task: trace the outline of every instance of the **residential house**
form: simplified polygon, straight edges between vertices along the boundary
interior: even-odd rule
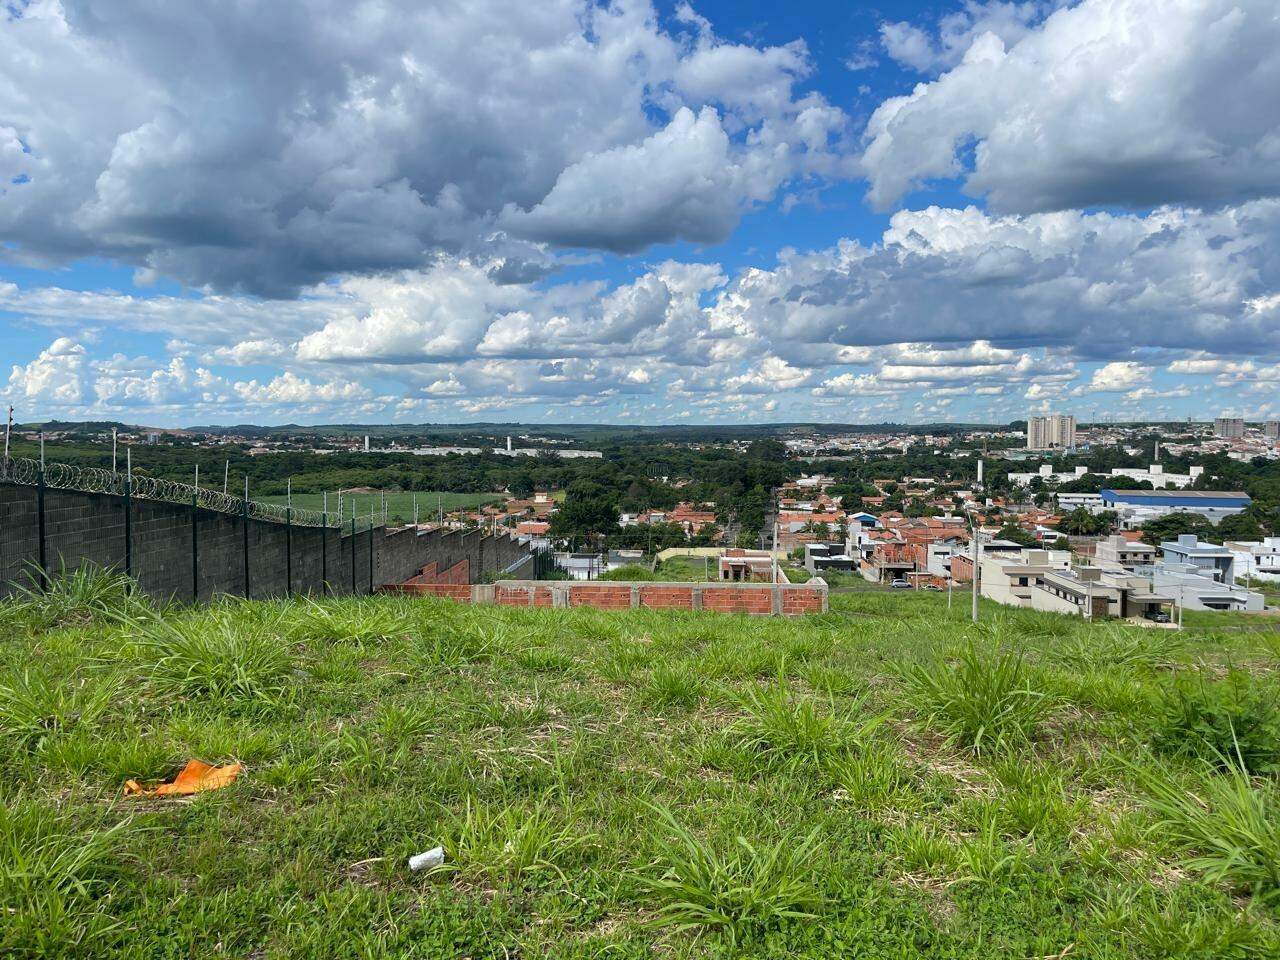
[[[1098,542],[1095,548],[1094,558],[1098,565],[1104,567],[1111,566],[1120,567],[1132,571],[1139,567],[1148,567],[1155,563],[1157,551],[1155,547],[1140,541],[1131,540],[1121,535],[1113,535]]]
[[[1280,580],[1280,537],[1267,537],[1260,541],[1226,541],[1223,546],[1233,554],[1236,577],[1273,581]]]

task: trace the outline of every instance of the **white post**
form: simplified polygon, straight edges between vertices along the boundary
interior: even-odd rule
[[[113,477],[117,472],[117,437],[118,429],[113,427],[112,432],[112,471]]]
[[[7,418],[5,435],[4,458],[7,460],[9,456],[10,444],[10,437],[13,420],[14,407],[9,404]]]
[[[126,446],[126,456],[127,466],[126,470],[128,479],[131,479],[131,447]],[[43,466],[43,446],[41,457]]]
[[[224,474],[223,495],[225,496],[228,491],[229,467],[229,459],[224,460]]]
[[[778,573],[777,557],[778,537],[778,524],[775,518],[773,529],[772,549],[771,553],[772,557],[772,578],[771,582],[776,584]]]
[[[199,465],[198,462],[195,466],[194,481],[194,488],[198,493],[199,485]]]
[[[418,514],[418,507],[416,495],[416,491],[413,494],[413,522],[416,528],[418,524],[419,515]]]
[[[977,525],[975,520],[972,527],[972,533],[973,539],[971,552],[973,565],[972,578],[971,618],[974,623],[978,622],[979,616],[979,583],[980,561],[980,545]]]
[[[287,485],[287,508],[291,508],[292,504],[291,497],[291,479],[287,479],[286,483]]]

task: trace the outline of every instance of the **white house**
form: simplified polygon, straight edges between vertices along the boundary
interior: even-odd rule
[[[1057,505],[1060,512],[1065,513],[1071,512],[1078,508],[1083,507],[1094,513],[1098,513],[1103,509],[1101,493],[1075,493],[1061,492],[1056,494]]]
[[[1235,577],[1240,578],[1248,578],[1273,581],[1280,580],[1280,537],[1267,537],[1260,541],[1226,541],[1223,546],[1232,553],[1235,563]]]

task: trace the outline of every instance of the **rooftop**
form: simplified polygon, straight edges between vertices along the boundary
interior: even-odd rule
[[[1160,499],[1177,500],[1196,499],[1237,498],[1248,499],[1248,495],[1243,491],[1178,490],[1123,490],[1103,489],[1102,493],[1124,498],[1133,497],[1140,497],[1146,499]]]

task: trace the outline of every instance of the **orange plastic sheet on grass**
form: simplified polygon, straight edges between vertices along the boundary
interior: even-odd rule
[[[124,791],[126,795],[149,796],[174,796],[187,795],[228,786],[234,781],[241,771],[241,764],[235,763],[219,767],[212,766],[194,758],[188,762],[171,783],[162,783],[153,788],[145,788],[133,779],[126,782]]]

